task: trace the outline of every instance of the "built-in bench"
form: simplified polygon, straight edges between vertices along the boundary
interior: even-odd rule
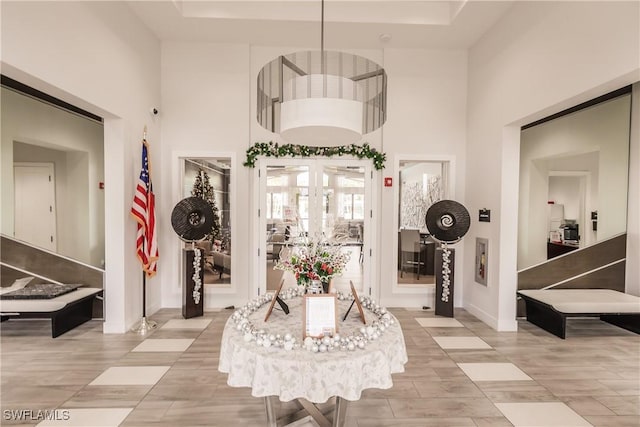
[[[11,319],[36,318],[51,318],[52,336],[54,338],[92,319],[93,301],[97,296],[102,294],[103,290],[99,288],[80,287],[73,291],[50,299],[0,299],[0,321],[4,322]]]
[[[566,335],[566,318],[571,317],[598,317],[604,321],[634,332],[640,334],[640,297],[608,289],[554,289],[552,290],[521,290],[516,293],[524,299],[526,306],[526,317],[528,321],[563,339]]]

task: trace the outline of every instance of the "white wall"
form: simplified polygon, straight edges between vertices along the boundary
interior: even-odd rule
[[[129,214],[134,188],[140,168],[140,142],[144,125],[148,125],[148,137],[152,145],[151,160],[159,165],[162,154],[158,122],[149,115],[149,108],[160,105],[160,54],[159,43],[124,3],[100,2],[2,2],[1,19],[1,32],[2,44],[1,58],[2,73],[42,91],[104,117],[105,171],[105,251],[106,268],[105,279],[106,305],[104,331],[109,332],[124,332],[139,319],[142,311],[141,294],[141,268],[135,256],[135,224]],[[157,279],[150,279],[147,298],[150,313],[160,306],[160,291]],[[161,229],[166,227],[170,217],[163,212],[159,212],[158,219]],[[164,198],[162,184],[159,180],[153,185],[159,201]],[[161,257],[159,269],[165,268]]]
[[[382,171],[381,176],[395,177],[393,187],[384,187],[379,183],[380,200],[379,231],[379,271],[374,272],[374,277],[380,277],[380,301],[387,306],[434,307],[433,287],[420,288],[396,286],[397,278],[397,231],[399,226],[397,213],[398,197],[398,177],[397,162],[402,159],[444,160],[452,162],[450,198],[464,203],[465,191],[464,173],[465,165],[465,139],[467,76],[467,51],[452,50],[384,49],[384,66],[389,78],[388,89],[388,119],[383,128],[383,148],[387,155],[386,168]],[[454,304],[461,307],[463,298],[462,273],[465,258],[464,241],[454,246],[456,253],[454,283]]]
[[[57,252],[61,254],[101,268],[104,257],[104,196],[97,183],[104,180],[103,140],[103,129],[101,124],[61,110],[10,90],[2,88],[2,160],[4,173],[2,177],[2,233],[12,236],[14,223],[12,162],[17,161],[54,162],[56,181],[57,237]]]
[[[429,301],[420,291],[409,294],[394,292],[396,251],[388,242],[396,242],[395,188],[381,188],[381,177],[398,175],[393,162],[406,155],[422,155],[427,159],[451,159],[455,165],[453,198],[466,204],[474,220],[466,242],[482,236],[490,239],[489,287],[473,283],[473,244],[457,244],[455,301],[500,330],[515,329],[515,307],[519,126],[639,79],[638,3],[516,3],[507,15],[469,52],[426,50],[392,49],[357,52],[385,66],[389,79],[388,119],[386,125],[365,140],[387,153],[386,169],[375,176],[379,191],[374,207],[374,224],[382,224],[376,237],[379,253],[375,255],[381,303],[420,306]],[[141,310],[140,269],[134,254],[135,223],[130,219],[129,210],[139,169],[140,141],[143,126],[148,124],[160,234],[159,277],[148,281],[149,307],[174,306],[178,302],[177,241],[170,227],[170,212],[180,195],[174,180],[176,154],[233,155],[234,228],[234,262],[241,267],[252,259],[251,236],[255,234],[255,201],[249,197],[255,171],[241,166],[245,150],[255,142],[276,139],[255,122],[256,76],[263,65],[288,49],[253,46],[170,43],[161,46],[123,3],[87,2],[2,3],[2,73],[105,117],[105,166],[107,318],[105,331],[122,333],[137,320]],[[242,302],[252,286],[253,273],[240,271],[235,277],[233,296],[207,299],[208,307],[228,301]],[[492,209],[492,223],[477,223],[475,212],[482,207]],[[160,115],[152,119],[148,109],[159,105],[162,92]],[[629,216],[639,214],[637,204],[630,204]],[[158,121],[162,120],[162,141]]]
[[[128,23],[141,28],[127,12],[116,5],[77,3],[48,3],[36,6],[28,3],[3,6],[3,72],[33,86],[105,117],[105,155],[107,254],[107,331],[125,331],[139,315],[139,270],[132,245],[135,225],[129,218],[128,211],[139,166],[139,140],[142,126],[148,124],[154,185],[157,197],[161,247],[158,279],[149,280],[148,295],[150,307],[178,306],[180,302],[179,243],[170,226],[169,213],[179,198],[175,155],[201,156],[227,154],[234,156],[233,187],[237,195],[233,234],[235,263],[233,291],[226,295],[208,295],[207,307],[241,303],[249,296],[252,280],[250,269],[240,267],[253,253],[250,236],[254,226],[249,189],[255,171],[241,166],[246,149],[255,142],[276,139],[255,122],[255,80],[261,67],[279,54],[299,49],[182,43],[166,43],[162,48],[161,63],[157,42],[147,34],[131,34]],[[381,130],[368,135],[365,141],[388,154],[387,170],[375,175],[379,186],[382,175],[393,175],[393,158],[396,153],[425,153],[426,157],[448,155],[463,165],[466,55],[463,51],[378,50],[356,52],[386,66],[390,81],[390,114],[386,126],[389,144],[383,147]],[[393,193],[387,191],[376,202],[374,209],[376,223],[393,219]],[[389,254],[379,253],[375,278],[395,270],[395,252],[384,245]],[[149,107],[158,105],[159,68],[162,74],[162,104],[158,119],[148,117]],[[384,278],[379,280],[388,299],[391,284]],[[46,17],[62,16],[54,29]],[[162,119],[162,142],[157,137],[157,122]],[[458,177],[457,196],[462,196],[463,180]],[[409,306],[426,303],[408,297]],[[396,225],[384,231],[395,238]],[[383,237],[377,234],[379,248]],[[117,20],[124,27],[115,29]]]
[[[182,198],[182,177],[177,157],[221,157],[232,156],[231,172],[232,282],[230,288],[215,286],[205,288],[205,308],[244,304],[249,297],[250,282],[249,273],[253,253],[249,249],[250,197],[250,170],[242,166],[244,154],[250,143],[250,96],[249,92],[250,52],[248,45],[167,42],[162,45],[162,135],[164,155],[162,161],[162,183],[167,192],[158,209],[169,213]],[[179,307],[181,303],[181,292],[183,280],[181,276],[181,242],[168,223],[163,224],[161,242],[168,264],[159,274],[162,281],[162,306],[167,307]]]
[[[549,176],[549,200],[555,200],[564,205],[565,219],[571,219],[575,221],[580,217],[581,211],[581,207],[580,193],[581,187],[580,182],[580,178],[569,176]],[[584,223],[579,222],[580,227],[584,226]]]
[[[163,203],[162,210],[170,210],[180,197],[179,170],[175,167],[177,157],[188,153],[204,157],[219,156],[222,151],[237,156],[233,171],[235,185],[232,189],[237,198],[234,208],[236,229],[232,232],[234,264],[231,289],[225,294],[217,288],[207,289],[211,296],[204,307],[216,307],[242,303],[255,289],[256,276],[253,268],[241,268],[247,259],[252,259],[256,249],[257,200],[252,200],[250,190],[256,170],[242,167],[246,149],[254,143],[271,140],[279,141],[279,137],[260,127],[256,120],[256,79],[261,68],[279,55],[301,49],[219,44],[167,42],[162,47],[163,142],[172,159],[163,159],[163,168],[173,168],[170,176],[165,175],[165,187],[173,184],[172,201]],[[390,227],[376,228],[379,252],[375,255],[373,276],[379,285],[373,287],[386,305],[402,302],[410,307],[432,304],[423,289],[414,289],[408,294],[394,295],[396,253],[392,245],[379,243],[397,239],[397,222],[393,209],[396,202],[392,191],[381,189],[381,176],[395,176],[393,161],[395,155],[423,153],[425,157],[451,156],[463,164],[466,87],[466,52],[459,51],[393,50],[377,51],[350,51],[371,59],[385,66],[389,80],[388,120],[383,129],[368,135],[362,140],[387,153],[387,168],[376,175],[375,184],[379,193],[374,206],[374,224],[385,223]],[[162,246],[168,248],[174,261],[169,271],[162,272],[164,306],[180,306],[179,240],[167,230]],[[464,181],[458,171],[456,194],[462,198]]]
[[[474,220],[467,240],[477,237],[488,237],[490,249],[487,288],[473,282],[473,263],[467,263],[464,270],[465,296],[464,305],[471,312],[498,330],[516,330],[515,316],[518,190],[518,170],[520,126],[608,92],[640,79],[640,44],[639,3],[576,2],[527,2],[515,4],[503,18],[469,51],[469,91],[467,133],[467,156],[472,159],[466,170],[466,201],[474,219],[478,209],[485,207],[492,209],[492,223],[479,223]],[[638,203],[629,205],[629,217],[639,215]],[[473,248],[470,244],[465,250],[467,259],[473,259]]]
[[[635,295],[640,296],[640,216],[639,212],[640,200],[640,108],[636,107],[640,105],[640,83],[634,83],[632,91],[632,105],[635,106],[632,110],[630,139],[631,143],[629,154],[630,158],[628,203],[629,207],[629,214],[627,218],[627,258],[625,275],[627,279],[625,292]]]

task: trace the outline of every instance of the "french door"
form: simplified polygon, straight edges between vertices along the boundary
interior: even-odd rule
[[[260,294],[275,290],[283,279],[286,286],[295,286],[295,279],[292,274],[274,268],[281,257],[287,257],[304,239],[321,239],[338,244],[341,251],[349,255],[349,260],[342,275],[334,277],[333,284],[337,290],[349,291],[351,281],[360,295],[371,293],[370,277],[372,232],[372,172],[370,162],[358,160],[302,159],[262,159],[259,168],[259,210],[259,259],[257,274]]]

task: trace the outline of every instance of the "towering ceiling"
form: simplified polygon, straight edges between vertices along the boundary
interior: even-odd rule
[[[390,0],[371,1],[365,0],[325,0],[325,48],[330,49],[395,47],[400,48],[467,48],[472,45],[507,12],[513,2],[501,1],[412,1]],[[321,0],[187,1],[175,0],[171,1],[132,1],[127,4],[155,34],[160,40],[204,42],[245,43],[258,45],[297,46],[311,47],[320,43]]]

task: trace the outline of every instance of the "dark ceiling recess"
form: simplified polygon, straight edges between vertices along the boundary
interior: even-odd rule
[[[99,122],[103,123],[103,118],[66,102],[26,85],[10,78],[4,75],[0,75],[0,84],[3,86],[50,104]]]
[[[575,106],[559,112],[552,115],[528,124],[521,127],[521,131],[561,117],[595,105],[624,95],[632,93],[632,86],[629,85],[598,97]]]

